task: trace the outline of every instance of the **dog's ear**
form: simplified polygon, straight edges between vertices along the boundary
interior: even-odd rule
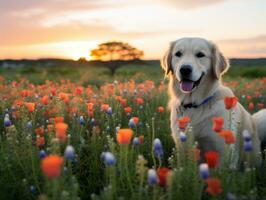
[[[212,63],[213,73],[215,77],[215,78],[220,79],[220,78],[229,68],[229,63],[228,61],[220,51],[216,45],[214,44],[212,44]]]
[[[171,62],[172,60],[172,51],[174,46],[174,42],[171,42],[168,49],[165,53],[162,59],[161,60],[161,65],[164,70],[165,70],[165,74],[168,75],[170,72],[173,73],[173,70]]]

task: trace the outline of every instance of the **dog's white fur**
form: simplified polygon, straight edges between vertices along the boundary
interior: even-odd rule
[[[182,38],[171,43],[161,62],[162,66],[169,78],[169,91],[170,97],[169,106],[171,113],[171,127],[172,135],[177,145],[179,140],[178,135],[178,127],[177,118],[184,116],[189,116],[191,119],[191,123],[195,140],[196,140],[201,151],[201,159],[204,160],[204,152],[212,150],[219,152],[221,161],[223,158],[225,147],[224,139],[212,130],[212,118],[215,116],[223,117],[225,122],[224,128],[228,127],[229,118],[228,112],[225,108],[224,103],[224,96],[235,96],[229,88],[222,85],[221,76],[229,69],[229,64],[227,60],[219,50],[215,44],[202,38]],[[258,126],[261,135],[266,134],[266,127],[264,122],[266,118],[266,111],[264,110],[253,117],[246,111],[239,102],[234,110],[234,120],[237,124],[233,126],[238,127],[237,134],[242,135],[243,130],[248,130],[252,135],[253,150],[251,162],[259,164],[260,160],[260,142],[258,138],[257,130],[256,126]],[[180,67],[188,64],[192,66],[192,71],[191,80],[197,81],[204,72],[204,75],[199,85],[194,88],[191,92],[185,92],[180,89],[180,80],[181,82]],[[200,104],[203,100],[212,95],[215,97],[207,103],[196,108],[182,108],[181,104],[193,103]],[[238,160],[243,159],[243,149],[239,149],[235,158],[238,161],[232,161],[239,163]],[[195,56],[200,50],[205,56],[201,58]],[[174,54],[179,51],[182,52],[182,56],[179,57]],[[256,125],[255,120],[259,121],[259,125]]]

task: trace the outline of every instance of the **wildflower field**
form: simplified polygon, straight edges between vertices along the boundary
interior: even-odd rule
[[[93,83],[89,84],[76,80],[71,81],[59,76],[57,81],[48,80],[35,84],[24,78],[20,78],[15,81],[9,78],[1,77],[0,88],[1,129],[0,138],[0,199],[37,199],[44,200],[52,199],[56,200],[89,199],[187,199],[266,199],[266,169],[252,169],[247,162],[242,171],[231,169],[228,163],[224,163],[220,168],[216,167],[220,156],[215,152],[206,152],[206,163],[198,164],[199,151],[193,140],[189,119],[180,119],[180,148],[176,148],[170,134],[167,87],[167,83],[163,79],[163,72],[161,78],[157,80],[148,80],[143,74],[130,80],[104,80],[97,88]],[[232,88],[240,103],[252,113],[266,107],[266,78],[226,78],[226,85]],[[248,133],[243,133],[247,140],[247,144],[242,150],[248,157],[253,145],[249,143]],[[221,119],[217,118],[213,120],[215,132],[221,129]],[[226,137],[228,132],[220,132],[221,137]],[[229,139],[228,146],[238,138]]]

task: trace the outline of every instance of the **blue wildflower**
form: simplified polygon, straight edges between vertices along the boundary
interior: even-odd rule
[[[209,172],[209,168],[207,163],[202,163],[201,165],[200,163],[199,169],[200,177],[205,180],[208,178],[209,178],[210,174]]]
[[[80,116],[79,123],[80,121],[80,125],[85,125],[85,120],[83,116]]]
[[[151,185],[156,185],[158,181],[158,179],[156,171],[153,169],[149,169],[148,172],[148,177],[147,181],[148,179],[148,184]]]
[[[31,185],[30,188],[29,188],[31,193],[35,193],[37,191],[35,186]]]
[[[44,150],[42,150],[39,152],[39,156],[41,160],[42,159],[45,158],[47,154],[46,153]]]
[[[110,106],[107,111],[108,116],[109,115],[112,115],[112,108]]]
[[[180,134],[179,138],[180,136],[180,141],[182,142],[186,142],[187,141],[187,137],[185,133],[181,131]]]
[[[133,145],[139,145],[140,143],[139,138],[138,137],[134,137],[133,141]]]
[[[135,127],[135,123],[133,118],[132,117],[129,121],[129,126],[130,128],[134,128]]]
[[[32,126],[32,121],[29,121],[27,124],[27,128],[30,129],[31,129],[33,125]]]
[[[69,145],[68,145],[65,150],[64,154],[65,158],[72,161],[73,159],[74,161],[75,155],[75,151],[73,146]]]
[[[103,152],[101,156],[104,161],[106,165],[111,166],[115,165],[116,161],[116,159],[114,155],[110,152]]]
[[[11,126],[12,124],[11,120],[10,122],[9,114],[5,114],[4,121],[4,126],[7,127]]]
[[[95,119],[93,117],[91,120],[91,125],[94,126],[95,124]]]
[[[242,133],[244,140],[245,141],[247,142],[251,140],[251,135],[248,130],[244,130]]]
[[[160,139],[156,138],[154,141],[153,145],[154,155],[158,158],[162,158],[164,153],[163,150],[163,149]]]
[[[249,152],[253,150],[253,147],[251,139],[250,141],[244,141],[244,150],[245,152]]]

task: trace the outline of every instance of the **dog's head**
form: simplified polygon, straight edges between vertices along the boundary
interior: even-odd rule
[[[211,76],[216,79],[220,79],[221,75],[225,73],[229,66],[227,61],[215,44],[204,39],[198,38],[183,38],[171,43],[169,49],[165,54],[163,58],[161,63],[167,75],[171,73],[172,77],[177,79],[180,84],[181,91],[185,93],[189,93],[196,89],[201,83],[205,76]]]

